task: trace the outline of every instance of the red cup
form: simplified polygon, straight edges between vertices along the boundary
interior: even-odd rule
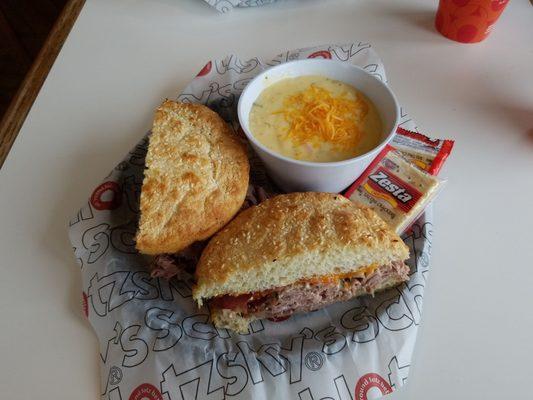
[[[488,36],[493,26],[503,11],[509,0],[440,0],[435,22],[436,29],[444,36],[452,40],[464,43],[473,43],[480,42]]]

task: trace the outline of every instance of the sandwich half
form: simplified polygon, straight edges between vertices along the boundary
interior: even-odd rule
[[[225,225],[238,211],[242,205],[248,188],[249,164],[245,146],[236,136],[228,125],[214,112],[205,106],[198,104],[186,104],[167,100],[156,111],[146,159],[146,166],[140,200],[140,218],[136,241],[136,247],[141,253],[154,255],[163,253],[172,254],[182,251],[195,242],[207,239]]]
[[[223,229],[212,238],[203,252],[196,269],[196,285],[193,290],[193,297],[200,306],[207,301],[214,325],[245,333],[251,321],[264,318],[283,318],[299,312],[307,312],[321,308],[333,303],[376,292],[408,280],[409,268],[405,263],[410,251],[397,234],[369,208],[359,206],[342,196],[337,194],[308,192],[278,195],[242,212]]]

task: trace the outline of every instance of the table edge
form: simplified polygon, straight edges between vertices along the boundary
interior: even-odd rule
[[[61,12],[46,40],[12,100],[4,116],[0,122],[0,170],[8,155],[29,112],[45,80],[85,3],[85,0],[69,0]]]

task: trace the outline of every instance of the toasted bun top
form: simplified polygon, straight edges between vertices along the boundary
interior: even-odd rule
[[[212,238],[202,255],[196,270],[197,284],[193,291],[193,297],[201,304],[202,299],[227,294],[241,294],[283,286],[314,276],[353,272],[370,265],[383,265],[407,259],[410,251],[398,235],[370,209],[360,206],[337,194],[308,192],[278,195],[242,212],[222,230]]]
[[[156,111],[146,159],[146,167],[140,201],[141,216],[136,239],[136,246],[139,251],[146,254],[171,253],[181,250],[196,241],[208,238],[228,222],[239,210],[244,200],[247,190],[249,174],[249,164],[245,147],[234,134],[229,126],[214,112],[204,105],[179,103],[167,100]]]

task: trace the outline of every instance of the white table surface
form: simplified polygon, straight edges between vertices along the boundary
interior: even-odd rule
[[[208,60],[234,52],[244,57],[273,55],[282,50],[333,42],[370,41],[386,63],[391,86],[402,103],[416,119],[420,129],[436,136],[456,139],[456,146],[442,174],[450,180],[435,204],[435,229],[430,279],[426,289],[423,320],[411,368],[410,383],[389,399],[488,399],[531,398],[533,343],[533,78],[533,8],[528,0],[513,0],[486,42],[464,46],[444,39],[432,29],[437,0],[387,1],[292,0],[256,9],[237,10],[222,16],[198,0],[88,0],[32,109],[0,174],[0,307],[2,320],[0,334],[0,397],[18,399],[94,399],[99,396],[98,343],[81,311],[79,270],[74,261],[66,233],[67,220],[87,198],[90,191],[151,125],[152,111],[165,97],[174,97]]]

